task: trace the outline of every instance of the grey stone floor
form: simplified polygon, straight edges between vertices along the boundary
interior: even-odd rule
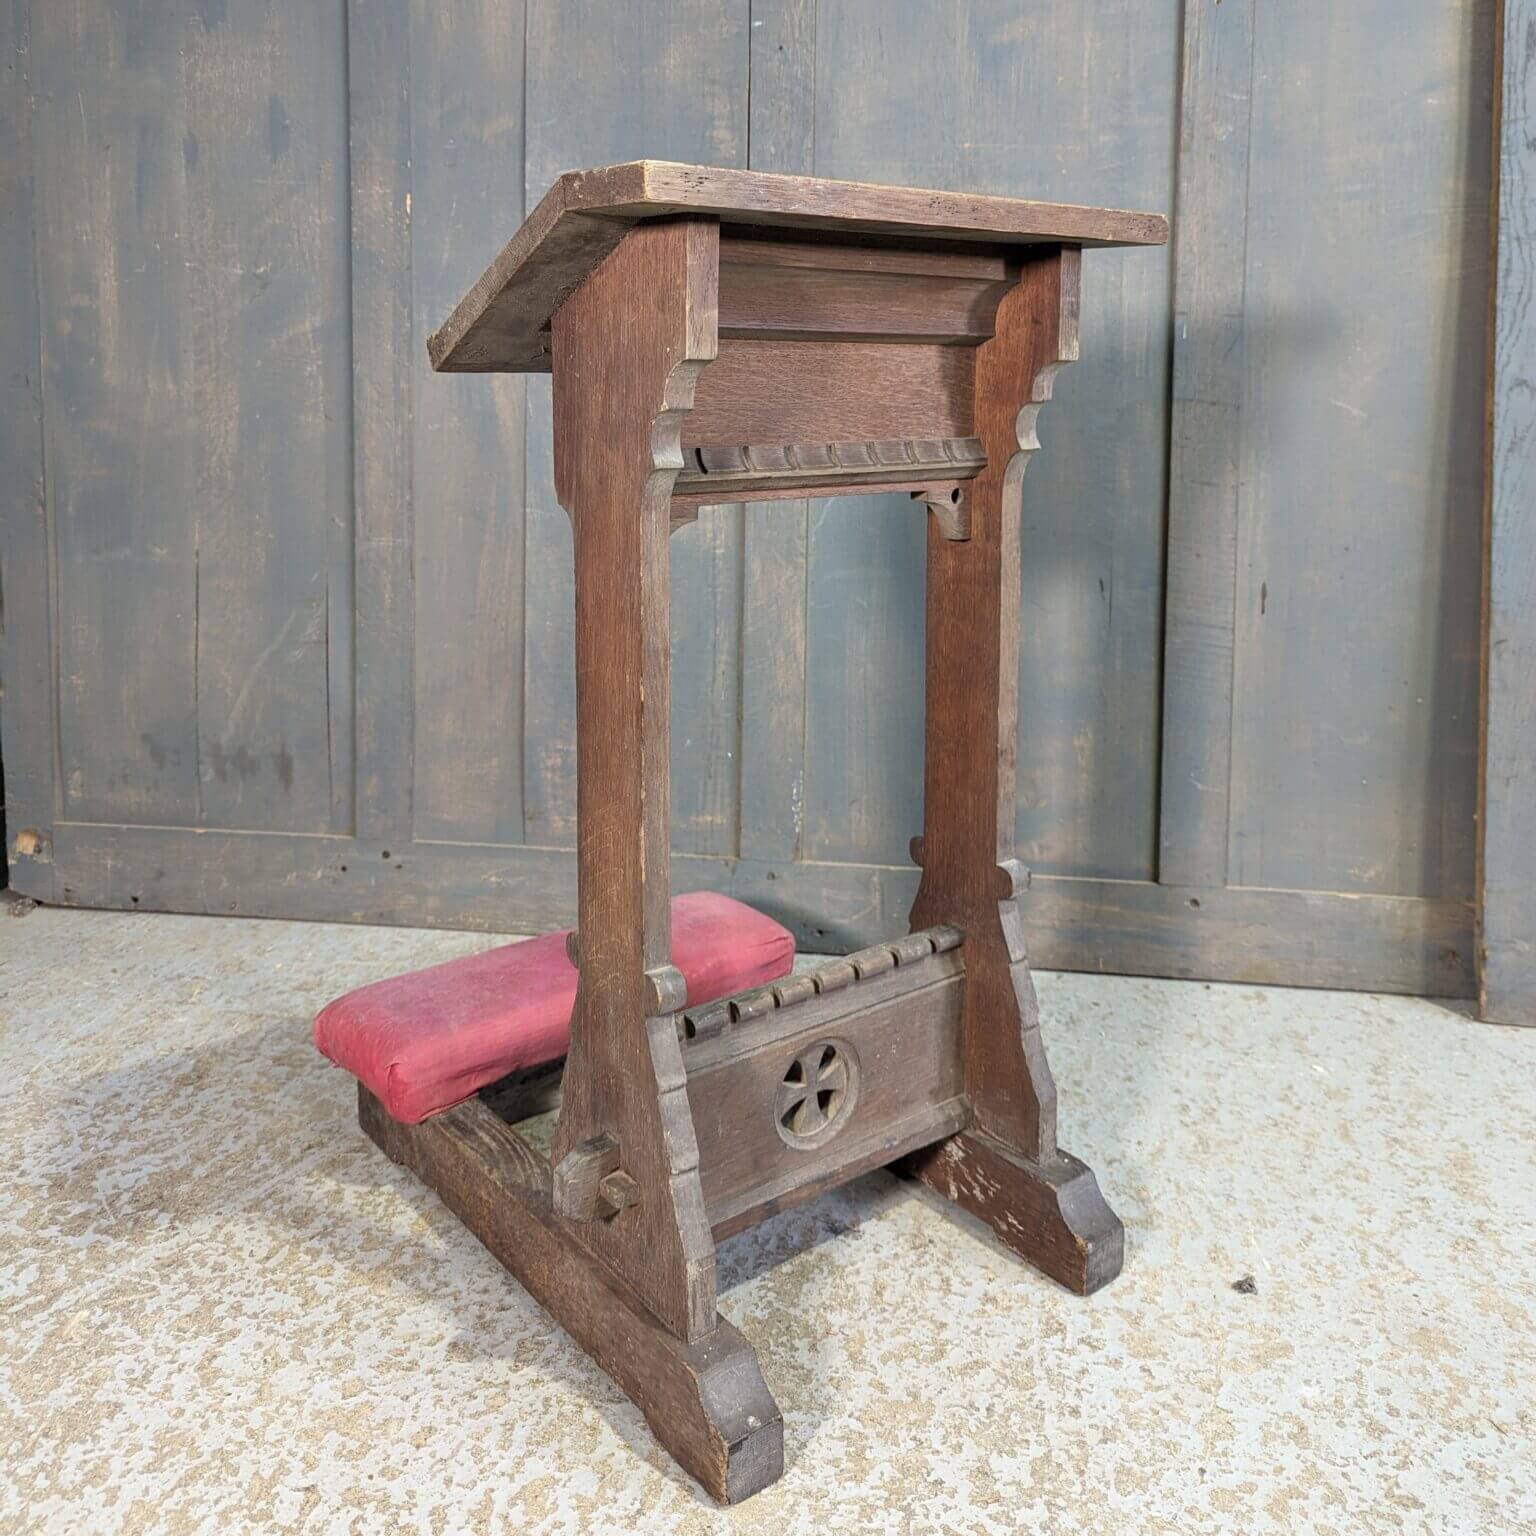
[[[9,1532],[946,1532],[1518,1533],[1536,1529],[1536,1034],[1485,1027],[1430,1001],[1069,975],[1038,978],[1068,1147],[1090,1162],[1129,1229],[1125,1274],[1087,1302],[1058,1291],[935,1198],[879,1172],[730,1241],[721,1248],[722,1310],[755,1341],[786,1420],[784,1479],[737,1510],[718,1512],[660,1451],[635,1410],[415,1181],[385,1162],[355,1129],[351,1083],[312,1052],[307,1022],[323,1001],[366,980],[498,942],[467,934],[40,910],[0,922],[0,1168],[0,1529]]]

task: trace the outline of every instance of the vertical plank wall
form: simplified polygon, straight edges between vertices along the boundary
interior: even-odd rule
[[[1321,27],[1296,27],[1291,9],[1239,1],[1187,10],[1179,204],[1161,820],[1162,878],[1210,911],[1208,890],[1318,892],[1303,904],[1357,944],[1419,942],[1426,987],[1461,992],[1473,972],[1467,915],[1474,891],[1478,632],[1468,622],[1478,584],[1489,177],[1491,173],[1492,5],[1429,0],[1351,7]]]
[[[161,11],[91,0],[5,0],[0,327],[6,344],[3,731],[13,883],[56,902],[533,929],[573,914],[574,742],[570,528],[552,493],[547,379],[432,375],[423,341],[562,169],[642,156],[1170,210],[1176,234],[1168,251],[1095,253],[1085,264],[1082,361],[1061,375],[1026,484],[1018,851],[1035,872],[1025,911],[1039,964],[1470,993],[1494,0],[1371,0],[1312,25],[1298,0],[1115,0],[1086,10],[1018,0],[626,0],[254,0]],[[916,883],[905,854],[921,801],[922,520],[905,497],[713,507],[673,538],[674,884],[731,889],[788,920],[808,946],[852,946],[900,929]]]
[[[52,860],[51,842],[44,841],[57,813],[52,657],[53,601],[49,553],[49,527],[43,479],[42,414],[34,233],[32,79],[30,0],[6,0],[0,7],[0,350],[0,462],[6,469],[0,477],[0,768],[4,775],[7,847],[13,863],[26,856],[35,878],[49,871],[34,855]],[[18,749],[21,729],[26,731],[27,750]]]
[[[1139,881],[1155,879],[1160,625],[1168,395],[1169,271],[1167,250],[1093,253],[1085,263],[1081,362],[1061,373],[1040,427],[1044,450],[1030,466],[1025,493],[1018,855],[1038,873]],[[964,7],[963,23],[945,8],[847,1],[818,9],[814,166],[817,175],[957,187],[1122,207],[1172,208],[1174,171],[1171,107],[1179,92],[1179,0],[1118,0],[1086,9],[989,0]],[[884,497],[850,514],[842,503],[822,503],[813,515],[807,633],[811,679],[805,792],[812,857],[901,861],[920,818],[920,785],[909,765],[921,756],[923,515],[907,497]],[[1111,112],[1099,82],[1115,81]]]
[[[346,127],[335,111],[344,76],[344,31],[336,8],[259,3],[221,11],[217,25],[186,25],[181,14],[69,0],[32,9],[33,157],[45,473],[59,611],[54,632],[59,814],[64,821],[316,833],[351,830],[351,552],[330,530],[350,524]]]
[[[524,841],[523,736],[525,385],[522,376],[446,377],[430,372],[425,338],[479,274],[484,252],[494,251],[523,217],[524,6],[491,0],[451,6],[412,0],[408,8],[410,342],[404,365],[410,379],[414,569],[413,726],[403,758],[414,767],[414,814],[403,837],[512,846]]]
[[[529,0],[527,39],[528,104],[524,172],[528,206],[533,207],[563,170],[648,157],[739,167],[747,159],[748,7],[705,0],[676,0],[666,6],[609,4],[604,0]],[[671,540],[673,677],[673,847],[682,852],[728,857],[736,852],[739,731],[739,636],[741,593],[741,515],[738,507],[709,508]],[[567,848],[575,845],[574,591],[570,523],[554,497],[549,379],[538,375],[528,382],[526,513],[526,727],[523,739],[524,833],[528,843]]]
[[[1536,200],[1536,4],[1531,0],[1503,0],[1501,134],[1492,406],[1491,469],[1488,504],[1491,557],[1487,571],[1486,762],[1482,801],[1481,1006],[1485,1017],[1504,1023],[1536,1024],[1536,888],[1531,850],[1536,843],[1536,566],[1536,537],[1530,508],[1536,501]]]

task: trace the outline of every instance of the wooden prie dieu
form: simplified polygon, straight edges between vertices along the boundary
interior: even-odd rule
[[[413,1127],[393,1121],[363,1089],[361,1124],[390,1157],[414,1170],[640,1407],[662,1445],[718,1500],[740,1501],[782,1473],[782,1421],[749,1342],[717,1312],[715,1243],[776,1211],[891,1162],[985,1221],[1008,1247],[1072,1290],[1087,1294],[1118,1274],[1124,1237],[1090,1170],[1057,1146],[1055,1101],[1016,904],[1028,877],[1013,857],[1020,570],[1020,482],[1055,369],[1077,356],[1081,249],[1164,242],[1165,220],[1149,214],[641,161],[562,177],[429,343],[432,365],[445,371],[551,371],[556,491],[573,524],[576,604],[578,921],[571,948],[580,978],[553,1144],[547,1157],[514,1129],[521,1097],[504,1086]],[[925,819],[911,851],[921,873],[909,934],[724,1001],[690,1009],[669,951],[669,533],[710,503],[866,494],[905,490],[927,505]]]

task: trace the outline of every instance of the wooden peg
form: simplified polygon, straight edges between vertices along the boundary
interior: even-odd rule
[[[647,1013],[652,1017],[680,1011],[687,1002],[687,983],[681,972],[674,966],[666,964],[646,970],[647,994]]]
[[[1031,871],[1016,858],[1007,858],[1000,861],[996,868],[996,899],[1000,901],[1016,900],[1031,885]]]
[[[636,1181],[620,1169],[602,1178],[598,1186],[599,1200],[598,1215],[605,1217],[616,1213],[639,1202],[639,1187]]]

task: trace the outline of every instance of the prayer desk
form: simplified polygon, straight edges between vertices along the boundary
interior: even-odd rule
[[[738,1501],[781,1475],[782,1422],[750,1344],[716,1312],[715,1242],[795,1202],[892,1160],[986,1222],[1006,1245],[1067,1287],[1087,1294],[1119,1273],[1124,1234],[1087,1167],[1057,1147],[1055,1104],[1016,902],[1026,875],[1013,856],[1020,568],[1019,485],[1056,366],[1076,357],[1081,248],[1164,242],[1165,220],[1146,214],[642,161],[563,176],[429,343],[437,370],[553,372],[555,487],[574,527],[578,744],[578,991],[552,1156],[539,1155],[482,1096],[415,1127],[393,1122],[364,1089],[362,1124],[390,1157],[411,1167],[640,1406],[660,1441],[718,1500]],[[925,823],[911,850],[922,872],[909,935],[706,1008],[686,1011],[668,928],[669,532],[705,504],[905,490],[927,503]]]

